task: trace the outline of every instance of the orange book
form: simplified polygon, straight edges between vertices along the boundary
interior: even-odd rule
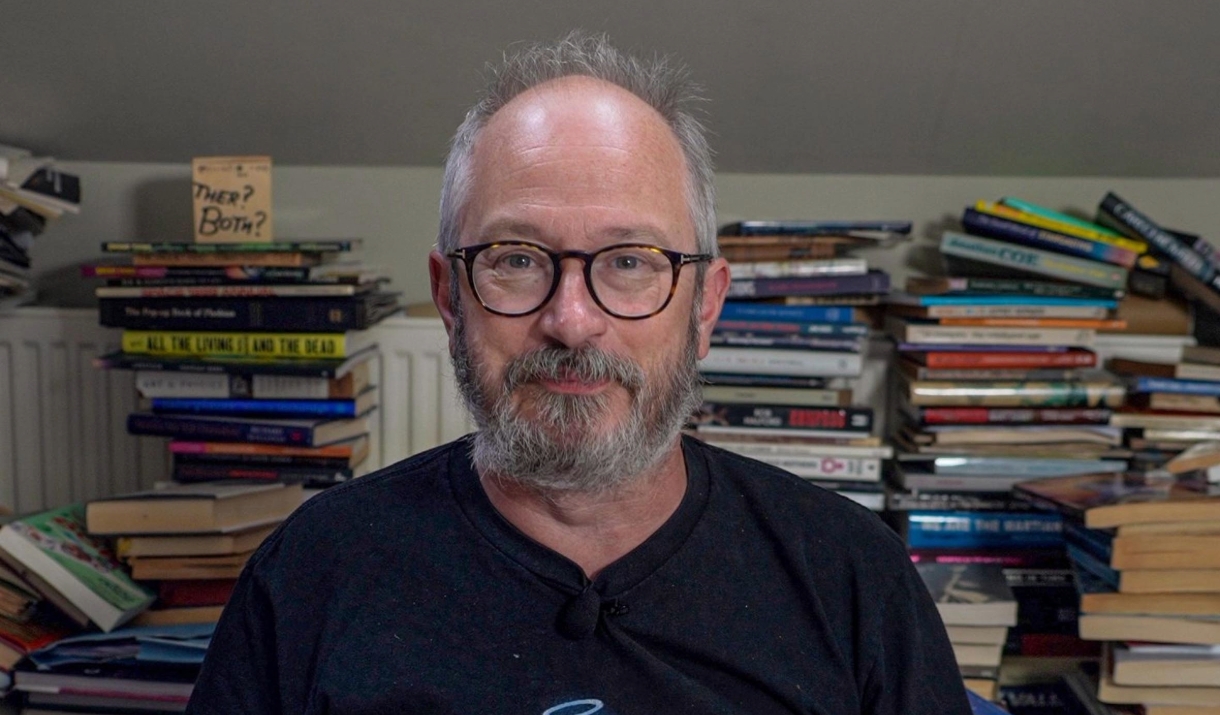
[[[1022,352],[931,351],[924,354],[912,353],[910,357],[932,369],[968,369],[972,368],[1015,369],[1092,367],[1097,364],[1096,354],[1087,350],[1078,349],[1047,353]]]
[[[1124,330],[1127,326],[1127,321],[1119,319],[1079,319],[1057,318],[941,318],[938,324],[950,326],[995,327],[1041,328],[1068,328],[1114,330]]]

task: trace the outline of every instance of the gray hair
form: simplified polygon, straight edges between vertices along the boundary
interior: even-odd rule
[[[471,108],[455,133],[445,165],[440,205],[438,248],[443,254],[459,246],[461,214],[467,200],[472,177],[471,157],[474,144],[491,117],[508,102],[521,93],[549,81],[569,76],[587,76],[616,85],[634,94],[658,112],[673,132],[683,151],[687,170],[686,193],[699,251],[716,255],[715,192],[711,152],[701,123],[692,112],[692,105],[702,100],[697,87],[689,80],[687,70],[664,57],[643,60],[623,53],[611,45],[607,37],[574,31],[556,42],[530,45],[505,56],[499,67],[492,67],[488,85],[482,98]]]

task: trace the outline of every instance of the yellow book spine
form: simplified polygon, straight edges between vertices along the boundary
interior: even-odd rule
[[[330,359],[347,357],[348,344],[345,333],[279,333],[147,331],[124,330],[122,337],[122,348],[124,352],[170,357],[226,357]]]
[[[1146,253],[1148,249],[1147,243],[1129,238],[1100,226],[1094,230],[1044,217],[985,200],[978,200],[974,207],[976,211],[1009,220],[1015,221],[1047,230],[1092,241],[1103,243],[1132,251],[1138,254]]]

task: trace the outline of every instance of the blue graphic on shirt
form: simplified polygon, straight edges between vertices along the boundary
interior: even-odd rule
[[[542,715],[591,715],[604,711],[604,703],[596,699],[584,699],[563,703],[552,707],[543,712]],[[608,712],[603,715],[609,715]]]

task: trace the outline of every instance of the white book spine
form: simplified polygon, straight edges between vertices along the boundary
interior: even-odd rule
[[[934,344],[1037,345],[1050,345],[1088,347],[1093,345],[1096,333],[1095,329],[1039,328],[1007,328],[905,324],[904,341],[911,343]]]
[[[712,347],[706,357],[700,362],[699,367],[702,371],[742,374],[842,377],[858,376],[862,369],[862,359],[860,353],[832,352],[754,348]]]
[[[881,476],[881,463],[879,459],[842,458],[834,457],[816,457],[802,458],[790,457],[762,456],[756,458],[763,462],[790,472],[803,478],[812,479],[827,479],[862,482],[878,482]]]
[[[215,398],[224,399],[230,397],[230,377],[226,374],[204,374],[179,372],[137,371],[135,379],[137,389],[144,398]]]
[[[330,382],[327,378],[274,375],[261,375],[257,374],[252,377],[252,393],[255,398],[262,399],[329,399]]]

